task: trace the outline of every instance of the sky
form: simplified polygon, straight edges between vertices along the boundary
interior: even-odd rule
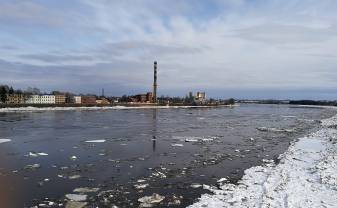
[[[337,0],[170,0],[0,0],[0,84],[12,85],[17,88],[37,87],[46,92],[53,90],[68,91],[76,93],[100,93],[103,87],[107,95],[116,95],[143,93],[152,90],[153,70],[153,61],[158,61],[158,95],[184,96],[190,91],[206,91],[208,97],[220,98],[277,99],[318,99],[337,100]]]

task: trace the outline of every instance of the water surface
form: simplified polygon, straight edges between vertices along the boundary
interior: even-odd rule
[[[207,191],[196,185],[201,184],[216,185],[219,179],[224,177],[234,183],[241,178],[245,169],[262,164],[262,159],[275,159],[286,150],[292,140],[308,133],[319,127],[318,120],[329,117],[335,114],[334,110],[321,108],[302,108],[285,105],[241,105],[240,107],[230,108],[163,109],[102,110],[88,111],[83,110],[73,111],[59,111],[0,113],[0,139],[8,139],[12,141],[0,144],[0,172],[1,194],[0,203],[1,207],[10,202],[12,207],[29,207],[53,201],[59,204],[45,207],[56,207],[65,205],[65,194],[73,193],[74,189],[80,187],[100,188],[97,192],[89,193],[88,203],[93,206],[108,207],[115,205],[122,207],[139,207],[138,198],[156,193],[166,197],[160,206],[184,207],[194,202],[199,196]],[[137,189],[134,185],[149,184],[145,189]],[[87,143],[88,140],[106,140],[101,143]],[[36,155],[36,153],[47,153],[48,155]]]

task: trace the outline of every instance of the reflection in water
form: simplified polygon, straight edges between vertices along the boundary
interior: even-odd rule
[[[152,128],[153,126],[152,133],[152,138],[153,152],[157,151],[156,150],[156,144],[157,128],[157,109],[153,109],[152,114],[153,115],[152,118]]]

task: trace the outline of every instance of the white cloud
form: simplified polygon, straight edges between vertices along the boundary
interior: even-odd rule
[[[75,62],[77,67],[82,68],[90,74],[90,69],[101,74],[101,80],[106,77],[119,79],[126,83],[133,83],[132,87],[143,87],[149,80],[153,61],[158,60],[160,87],[166,90],[205,88],[219,90],[229,88],[249,89],[254,88],[264,89],[307,88],[322,87],[337,88],[335,68],[337,62],[335,58],[337,41],[337,2],[329,0],[323,1],[304,0],[282,1],[278,0],[264,1],[247,1],[217,0],[206,3],[202,1],[171,1],[166,0],[102,1],[86,0],[82,7],[86,8],[85,16],[80,10],[75,13],[67,13],[66,17],[73,16],[72,22],[79,31],[67,34],[67,30],[63,31],[69,36],[77,34],[80,47],[75,50],[72,43],[63,38],[57,46],[61,50],[56,53],[49,50],[39,50],[39,45],[32,51],[25,51],[10,59],[24,63],[42,66],[65,66]],[[0,15],[0,20],[15,18],[19,21],[42,21],[46,6],[18,4],[16,8],[8,8],[13,14]],[[57,14],[48,20],[50,25],[63,23],[65,15]],[[39,11],[34,14],[25,13],[25,17],[15,14],[25,7],[30,8],[30,11]],[[96,70],[106,63],[110,70]],[[43,36],[48,36],[48,31],[44,31]]]

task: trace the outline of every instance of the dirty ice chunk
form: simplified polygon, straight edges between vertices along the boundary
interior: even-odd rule
[[[75,193],[93,193],[99,191],[99,188],[95,188],[81,187],[82,188],[77,188],[72,191]]]
[[[84,142],[88,143],[103,143],[107,140],[101,139],[103,140],[90,140]]]
[[[31,165],[26,165],[25,168],[26,169],[34,170],[40,168],[41,167],[40,164],[35,164]]]
[[[138,199],[138,202],[141,202],[140,207],[152,207],[159,203],[165,199],[165,197],[155,193],[151,196],[145,196],[141,198]]]
[[[175,144],[171,144],[172,147],[183,147],[185,145],[176,143]]]
[[[68,201],[65,207],[66,208],[84,208],[87,204],[87,202],[80,202],[72,201]]]
[[[77,194],[66,194],[66,198],[68,198],[70,200],[79,202],[80,201],[85,201],[87,199],[87,195]]]
[[[9,142],[12,140],[10,139],[0,139],[0,143],[4,143]]]

